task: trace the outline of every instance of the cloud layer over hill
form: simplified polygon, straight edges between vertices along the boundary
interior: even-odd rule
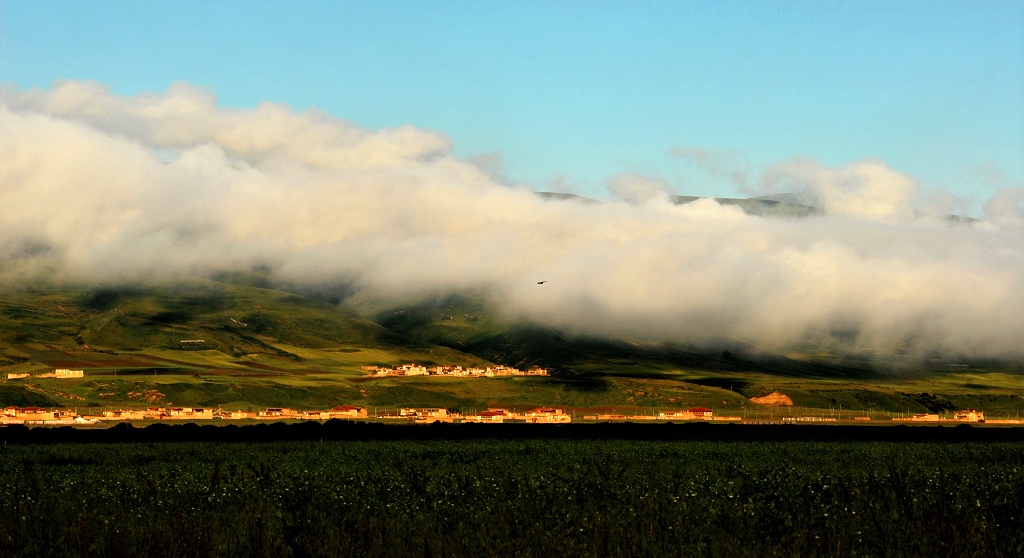
[[[594,205],[541,199],[528,189],[503,186],[477,166],[452,156],[445,135],[408,127],[373,132],[315,111],[298,113],[270,102],[248,110],[220,109],[211,93],[183,83],[165,93],[121,97],[94,83],[67,82],[48,91],[4,89],[0,96],[0,268],[8,281],[42,272],[74,279],[112,281],[195,274],[265,265],[279,278],[305,283],[344,282],[372,296],[395,300],[467,289],[487,291],[509,314],[576,331],[693,342],[727,338],[775,349],[806,341],[852,350],[904,348],[984,355],[1020,354],[1024,331],[1024,189],[1003,189],[989,203],[985,221],[957,226],[920,212],[928,204],[914,179],[871,159],[831,169],[806,159],[777,165],[761,178],[767,189],[810,192],[825,207],[825,217],[789,220],[754,217],[707,199],[679,206],[670,203],[665,180],[628,174],[609,178],[609,191],[625,201]]]

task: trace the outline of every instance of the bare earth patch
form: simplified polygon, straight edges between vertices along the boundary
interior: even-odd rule
[[[778,392],[774,392],[768,395],[760,397],[756,397],[749,399],[754,403],[762,405],[776,405],[793,406],[793,401],[786,395]]]
[[[127,395],[129,399],[143,399],[150,403],[156,403],[164,399],[165,395],[156,390],[144,390],[142,391],[136,391],[128,392]]]
[[[84,397],[71,393],[67,393],[56,390],[43,388],[29,384],[24,384],[26,389],[65,399],[80,400],[84,401]]]

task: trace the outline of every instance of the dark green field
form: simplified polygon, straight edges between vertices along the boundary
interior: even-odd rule
[[[1024,546],[1024,444],[931,444],[509,441],[435,442],[345,442],[311,443],[4,446],[0,454],[0,556],[846,556],[1022,556]]]

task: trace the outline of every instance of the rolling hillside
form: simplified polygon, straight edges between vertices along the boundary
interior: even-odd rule
[[[30,373],[35,375],[58,368],[86,369],[85,380],[60,379],[6,381],[0,393],[0,404],[33,405],[65,405],[114,402],[247,405],[325,405],[362,399],[358,386],[344,379],[361,379],[363,365],[393,365],[405,362],[486,365],[485,361],[463,352],[410,340],[337,306],[285,292],[213,281],[191,280],[168,285],[74,288],[43,286],[0,294],[0,374]]]
[[[346,303],[336,304],[337,292],[275,289],[256,272],[221,275],[219,281],[194,279],[171,283],[122,286],[77,286],[43,285],[0,293],[0,405],[124,407],[173,404],[248,409],[277,406],[324,409],[341,403],[392,408],[403,406],[444,406],[452,408],[553,405],[575,408],[675,408],[705,404],[726,411],[751,406],[748,398],[782,390],[802,407],[921,411],[976,407],[1009,413],[1022,411],[1021,387],[1024,383],[1020,363],[978,362],[951,372],[939,362],[909,364],[856,358],[766,354],[736,343],[711,349],[575,336],[537,325],[506,321],[480,297],[457,295],[373,311]],[[497,363],[521,367],[537,365],[552,369],[552,377],[478,378],[365,378],[361,366],[398,364],[408,362],[470,366]],[[85,379],[37,378],[56,368],[84,369]],[[9,374],[33,374],[27,379],[6,379]]]

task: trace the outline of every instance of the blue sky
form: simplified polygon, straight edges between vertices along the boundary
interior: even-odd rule
[[[602,192],[607,177],[627,171],[666,177],[680,194],[740,195],[737,184],[703,173],[690,161],[672,156],[673,146],[699,147],[754,175],[772,163],[808,156],[831,166],[874,156],[922,181],[925,188],[943,188],[980,203],[997,188],[1024,183],[1024,2],[453,2],[54,2],[0,0],[0,80],[22,88],[47,86],[58,79],[96,80],[123,94],[162,90],[182,80],[211,88],[224,106],[249,107],[264,101],[283,102],[299,110],[312,107],[371,128],[411,124],[449,134],[459,156],[501,153],[505,178],[544,190],[558,183],[588,194]]]

